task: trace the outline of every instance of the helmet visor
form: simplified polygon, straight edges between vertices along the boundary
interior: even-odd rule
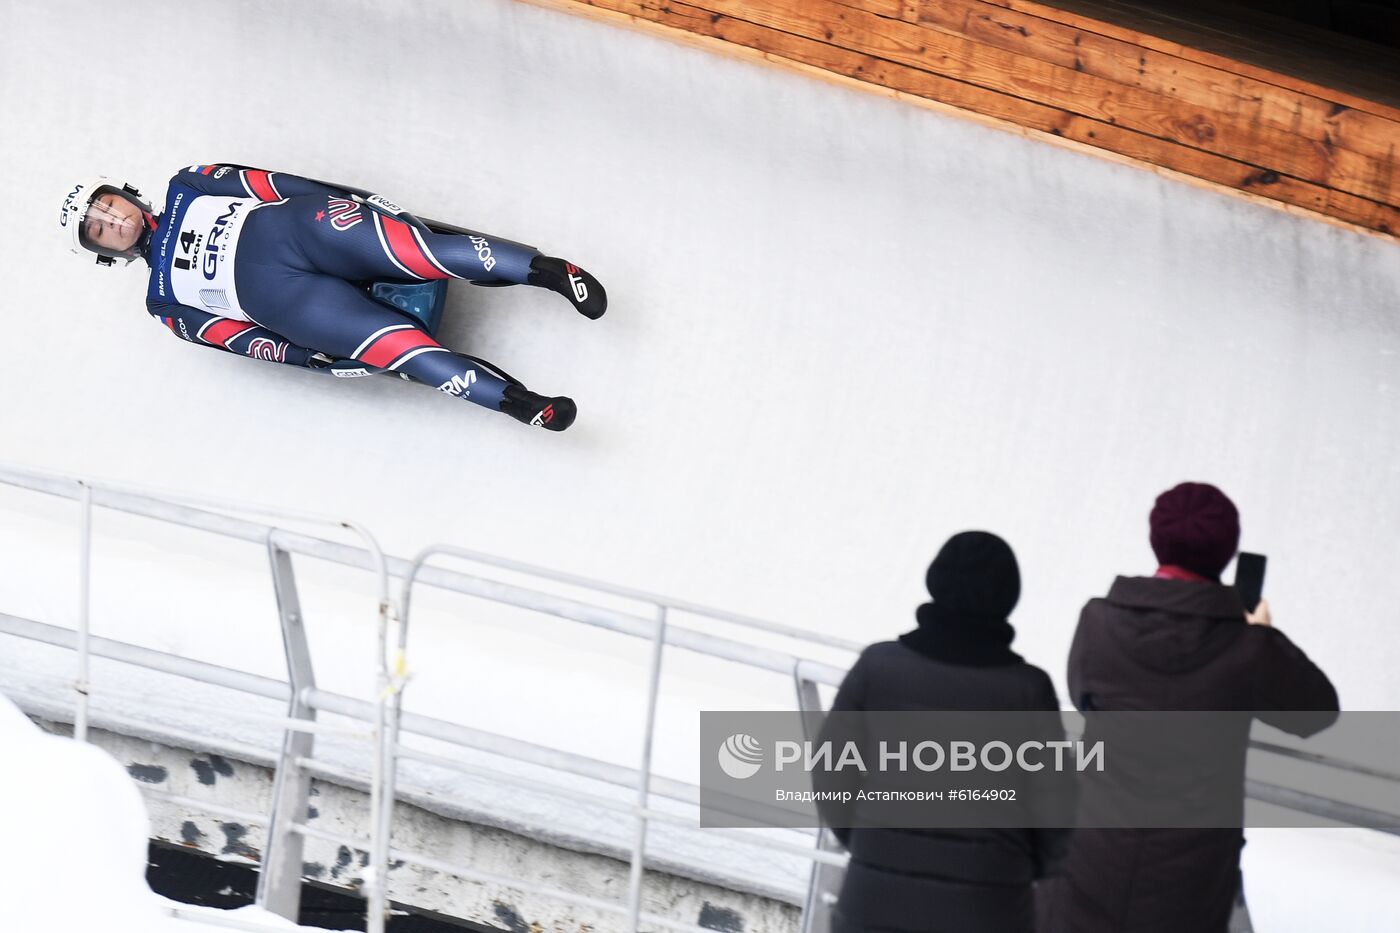
[[[104,185],[97,189],[77,219],[79,240],[82,246],[100,255],[116,258],[130,258],[146,230],[145,213],[148,209],[130,193],[111,185]]]

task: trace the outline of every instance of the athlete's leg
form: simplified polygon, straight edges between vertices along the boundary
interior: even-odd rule
[[[594,277],[570,262],[542,255],[532,247],[504,239],[472,234],[443,234],[427,232],[350,200],[318,196],[293,198],[274,209],[289,221],[288,228],[314,270],[349,280],[384,278],[419,280],[458,278],[481,284],[528,284],[548,288],[564,295],[585,317],[599,318],[606,308],[606,293]]]
[[[558,431],[566,429],[576,415],[573,401],[565,397],[548,398],[507,382],[474,361],[443,348],[432,337],[402,315],[371,299],[365,292],[346,281],[329,275],[303,274],[282,277],[275,301],[261,301],[251,310],[260,323],[296,343],[341,359],[352,359],[378,369],[387,370],[490,409],[505,412],[516,419]]]

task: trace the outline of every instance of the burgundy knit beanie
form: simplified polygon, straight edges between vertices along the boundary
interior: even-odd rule
[[[1149,518],[1151,547],[1162,565],[1175,565],[1216,580],[1237,551],[1240,532],[1238,512],[1233,502],[1215,486],[1203,483],[1185,482],[1161,494],[1157,499]]]

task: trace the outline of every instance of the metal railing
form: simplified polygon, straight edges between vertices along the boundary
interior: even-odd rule
[[[271,559],[272,577],[280,611],[291,692],[290,720],[314,719],[314,714],[300,700],[304,688],[311,686],[311,665],[288,552],[277,543],[281,529],[229,517],[209,509],[238,512],[351,530],[365,542],[361,551],[377,582],[377,621],[381,651],[377,666],[381,689],[390,681],[388,662],[383,650],[389,626],[398,616],[390,597],[388,568],[383,553],[373,535],[357,523],[316,514],[268,508],[213,498],[171,494],[10,465],[0,465],[0,482],[79,501],[79,569],[76,644],[78,659],[75,681],[74,739],[87,741],[91,686],[89,681],[92,640],[90,629],[90,599],[93,508],[97,505],[247,540],[263,539]],[[292,844],[270,852],[259,875],[258,905],[295,921],[299,898],[301,857],[299,846]],[[385,705],[383,697],[375,704],[371,788],[371,812],[384,810],[384,789],[391,766],[386,759],[382,740]],[[289,791],[283,787],[298,776],[278,764],[272,825],[276,825],[283,797],[300,789],[304,800],[309,794],[309,778]],[[281,759],[285,761],[304,748],[309,752],[309,732],[289,721]],[[370,905],[385,905],[384,873],[367,872],[364,883]],[[369,933],[383,933],[385,909],[375,909],[368,918]],[[294,868],[295,884],[287,881]]]
[[[322,839],[370,853],[364,878],[369,933],[382,933],[388,910],[388,869],[390,858],[475,881],[495,883],[618,915],[632,933],[642,924],[697,933],[702,927],[641,911],[648,831],[652,822],[698,828],[696,820],[655,808],[653,797],[698,805],[699,786],[652,774],[652,744],[665,647],[673,647],[791,678],[809,733],[819,727],[822,707],[818,687],[839,685],[846,669],[807,657],[678,625],[671,617],[683,613],[829,650],[856,652],[864,645],[649,593],[573,576],[449,545],[432,545],[409,561],[382,554],[370,533],[350,522],[105,484],[19,467],[0,465],[0,484],[75,499],[80,507],[79,605],[77,631],[0,613],[0,632],[74,650],[79,658],[73,683],[75,737],[85,735],[90,719],[89,658],[101,657],[288,704],[286,717],[272,717],[284,733],[275,761],[273,801],[257,893],[257,904],[292,921],[298,913],[304,840]],[[647,640],[650,648],[645,687],[645,722],[635,769],[404,710],[411,599],[419,583]],[[287,666],[286,682],[93,636],[88,623],[92,511],[98,506],[259,545],[267,551]],[[394,845],[392,837],[399,764],[402,759],[505,782],[632,817],[636,822],[630,847],[627,895],[621,903],[449,863]],[[378,647],[374,696],[366,701],[317,688],[292,565],[293,554],[366,570],[376,577]],[[802,933],[824,933],[846,859],[827,830],[806,845],[731,830],[705,829],[705,833],[806,859],[812,863],[803,909]],[[312,777],[369,785],[371,800],[368,835],[355,837],[323,831],[305,823]],[[402,744],[407,733],[635,791],[633,802],[541,781]],[[318,711],[369,724],[371,751],[368,774],[315,758],[316,734],[357,732],[317,722]],[[428,563],[443,556],[642,604],[649,610],[643,614]],[[1356,822],[1357,815],[1338,802],[1285,789],[1250,785],[1250,796],[1342,822]],[[329,524],[356,531],[365,543],[361,548],[218,513],[212,508]],[[107,714],[104,721],[164,732],[181,741],[201,740],[160,724]],[[1358,765],[1314,756],[1318,764],[1364,772]],[[1259,751],[1295,755],[1293,749],[1252,742]],[[388,589],[390,576],[404,581],[396,602]],[[269,718],[245,709],[242,716]]]
[[[289,704],[286,716],[277,718],[285,736],[276,758],[273,800],[257,893],[257,904],[291,920],[297,916],[304,839],[323,838],[370,853],[365,877],[369,933],[382,933],[388,906],[388,864],[390,857],[478,881],[489,881],[619,915],[633,932],[642,924],[697,933],[705,928],[641,911],[648,826],[655,822],[698,829],[697,820],[654,808],[653,797],[698,805],[699,786],[653,775],[651,753],[664,647],[674,647],[794,678],[800,683],[839,685],[845,668],[668,622],[671,612],[682,612],[830,649],[857,651],[861,645],[646,592],[592,581],[446,545],[434,545],[409,562],[381,554],[370,535],[351,522],[306,515],[284,516],[362,531],[366,546],[356,547],[211,511],[258,511],[230,503],[102,483],[21,467],[0,465],[0,483],[80,502],[80,550],[91,555],[91,509],[101,507],[261,545],[267,549],[287,665],[285,682],[91,635],[86,608],[91,559],[80,560],[80,605],[77,631],[0,613],[0,632],[75,650],[79,657],[74,720],[89,721],[88,659],[102,657]],[[650,640],[646,686],[646,715],[637,770],[403,711],[401,697],[407,679],[408,609],[415,585],[420,583]],[[635,790],[633,803],[536,781],[534,789],[631,816],[637,821],[629,853],[629,888],[622,904],[441,861],[391,844],[398,761],[402,758],[520,784],[520,776],[402,745],[403,732]],[[317,688],[291,561],[293,554],[378,572],[378,640],[375,696],[369,701],[327,692]],[[327,729],[315,719],[320,711],[371,723],[370,824],[368,835],[359,838],[324,832],[303,822],[313,775],[358,783],[364,776],[315,758],[315,735]],[[430,566],[428,559],[447,555],[652,606],[645,616],[469,573]],[[705,830],[709,834],[839,868],[846,858],[830,850],[746,834],[740,830]],[[119,726],[153,728],[180,740],[197,743],[200,737],[109,713],[104,719]],[[389,595],[387,577],[404,579],[398,603]]]

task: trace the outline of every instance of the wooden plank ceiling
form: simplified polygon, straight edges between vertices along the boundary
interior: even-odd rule
[[[544,0],[532,2],[658,29],[706,44],[864,83],[935,105],[947,105],[1030,133],[1150,165],[1241,194],[1391,237],[1400,235],[1400,112],[1381,81],[1355,80],[1357,68],[1348,73],[1346,43],[1364,50],[1354,39],[1320,51],[1310,39],[1194,25],[1150,14],[1114,0],[1071,0],[1052,7],[1027,0]],[[1275,63],[1308,60],[1311,66],[1274,70]]]

